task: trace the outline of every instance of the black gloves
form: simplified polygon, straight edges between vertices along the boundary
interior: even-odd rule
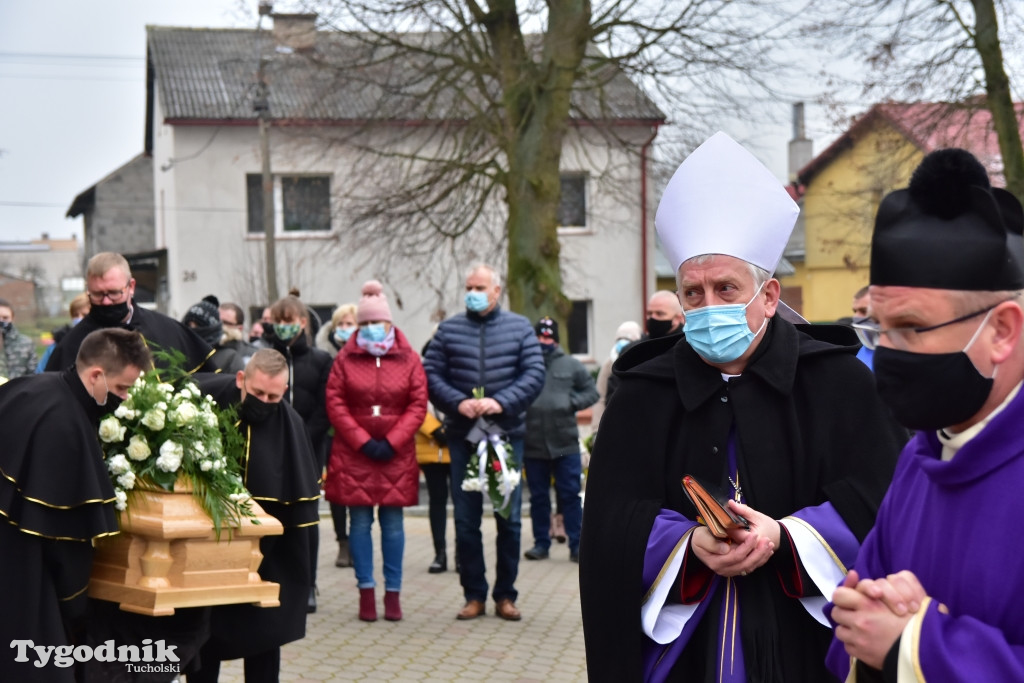
[[[395,451],[386,439],[376,439],[371,438],[360,449],[365,455],[374,460],[381,461],[386,461],[390,459],[395,455]]]
[[[447,447],[447,441],[446,434],[442,425],[430,433],[431,438],[442,448]]]

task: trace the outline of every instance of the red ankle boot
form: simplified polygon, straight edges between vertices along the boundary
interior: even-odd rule
[[[368,622],[373,622],[377,620],[377,614],[375,602],[375,588],[360,588],[359,619]]]
[[[401,610],[398,591],[385,591],[384,599],[385,619],[389,621],[398,621],[402,619],[402,612]]]

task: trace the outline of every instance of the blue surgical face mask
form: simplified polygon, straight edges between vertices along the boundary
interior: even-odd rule
[[[465,304],[467,309],[474,312],[483,312],[489,307],[489,301],[486,292],[474,291],[470,291],[465,294]]]
[[[340,344],[345,344],[351,336],[354,328],[348,328],[336,327],[334,331],[334,337],[336,341]]]
[[[767,317],[757,332],[750,330],[746,317],[746,309],[757,297],[764,285],[764,282],[746,304],[734,304],[707,306],[685,312],[684,332],[687,342],[704,359],[712,363],[729,363],[741,357],[749,348],[754,339],[767,324]]]
[[[289,324],[283,323],[275,323],[273,327],[275,335],[282,341],[290,341],[298,335],[301,329],[301,325],[298,323]]]
[[[630,340],[626,339],[620,339],[615,343],[614,350],[615,354],[620,354],[625,347],[630,344]]]
[[[385,340],[387,333],[384,323],[375,323],[359,327],[361,336],[368,341],[375,342],[381,342]]]

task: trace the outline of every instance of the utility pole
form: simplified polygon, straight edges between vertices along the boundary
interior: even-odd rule
[[[258,70],[258,88],[253,107],[258,116],[260,145],[262,168],[262,196],[263,212],[262,221],[264,230],[267,295],[267,305],[271,305],[279,299],[276,272],[276,249],[274,219],[275,215],[273,177],[271,172],[270,151],[270,111],[268,89],[265,70],[268,59],[261,46]],[[262,44],[263,30],[263,17],[272,13],[272,3],[268,0],[260,0],[257,38]]]

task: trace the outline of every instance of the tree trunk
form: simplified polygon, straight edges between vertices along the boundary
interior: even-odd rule
[[[518,24],[488,25],[500,71],[510,77],[504,84],[504,146],[509,166],[505,177],[506,199],[509,211],[507,221],[508,255],[507,290],[511,309],[535,321],[543,315],[552,316],[565,329],[571,305],[562,292],[558,230],[558,209],[561,195],[560,162],[563,142],[569,125],[570,97],[589,38],[591,7],[589,2],[578,0],[549,1],[549,20],[540,59],[536,65],[523,68],[529,58],[522,49],[522,37]]]
[[[998,20],[993,0],[971,0],[975,10],[976,22],[974,38],[976,49],[981,58],[984,71],[988,106],[991,112],[1003,162],[1006,188],[1024,203],[1024,156],[1017,117],[1004,64],[998,33]]]

